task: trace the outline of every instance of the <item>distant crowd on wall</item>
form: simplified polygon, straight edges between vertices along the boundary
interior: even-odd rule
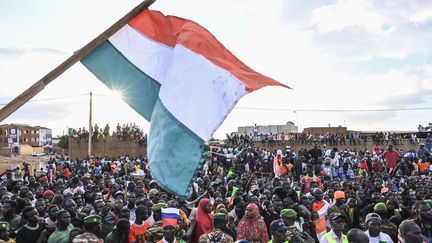
[[[118,123],[115,130],[110,133],[110,128],[107,123],[103,129],[96,124],[94,126],[92,129],[93,133],[92,134],[92,139],[95,140],[105,139],[108,136],[116,137],[120,140],[126,140],[135,141],[141,144],[147,144],[147,134],[140,127],[140,126],[134,123],[120,125],[120,123]],[[84,127],[78,129],[69,128],[69,136],[79,141],[87,141],[89,137],[89,131]]]
[[[298,144],[302,145],[325,144],[333,146],[346,145],[366,145],[368,139],[372,140],[374,144],[383,145],[401,145],[405,142],[412,144],[418,144],[422,138],[428,141],[432,141],[432,134],[424,132],[414,133],[405,133],[375,132],[374,134],[357,132],[337,133],[315,134],[309,133],[286,133],[288,134],[283,133],[277,133],[261,134],[257,133],[251,134],[239,134],[227,135],[227,139],[230,144],[238,144],[256,141],[273,144]]]

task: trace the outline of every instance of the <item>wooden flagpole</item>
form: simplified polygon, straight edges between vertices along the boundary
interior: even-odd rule
[[[145,0],[133,9],[123,17],[102,33],[83,47],[77,51],[71,56],[66,60],[18,96],[11,101],[5,106],[0,110],[0,122],[5,119],[45,88],[48,84],[59,76],[72,66],[83,58],[105,41],[129,22],[133,18],[153,4],[157,0]]]

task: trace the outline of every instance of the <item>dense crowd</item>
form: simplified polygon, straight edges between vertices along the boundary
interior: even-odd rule
[[[248,142],[220,147],[209,147],[206,159],[188,198],[179,198],[165,191],[153,180],[148,170],[146,157],[90,158],[72,160],[66,157],[56,157],[47,161],[47,167],[33,175],[28,164],[24,163],[20,171],[5,171],[0,188],[1,214],[0,225],[0,242],[30,243],[35,242],[170,242],[292,242],[407,242],[411,243],[432,242],[432,174],[430,149],[423,144],[418,144],[418,149],[402,152],[391,144],[385,147],[377,144],[370,150],[326,149],[317,144],[310,150],[292,151],[289,146],[273,151],[257,148]]]
[[[123,140],[128,140],[135,141],[141,144],[147,144],[147,134],[141,129],[139,125],[135,124],[125,124],[121,125],[118,123],[115,130],[112,131],[111,136]],[[92,139],[97,140],[104,139],[108,136],[110,136],[110,128],[107,123],[103,129],[96,124],[92,128]],[[73,138],[78,141],[82,140],[87,141],[89,137],[89,131],[87,131],[85,127],[77,129],[69,128],[69,136]]]
[[[332,146],[338,146],[367,145],[367,140],[370,139],[374,144],[385,145],[403,145],[404,141],[410,144],[420,144],[420,138],[425,139],[427,145],[431,150],[432,146],[432,134],[427,132],[411,133],[379,132],[364,134],[366,133],[354,132],[328,133],[314,134],[309,132],[297,133],[286,133],[267,133],[263,134],[259,133],[249,134],[237,134],[227,135],[227,139],[230,143],[237,144],[247,143],[253,141],[259,141],[272,144],[298,144],[302,145],[325,144]]]

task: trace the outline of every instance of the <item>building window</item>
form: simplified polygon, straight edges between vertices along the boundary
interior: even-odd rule
[[[36,142],[36,140],[33,136],[31,139],[31,142]]]
[[[36,138],[36,142],[39,142],[39,138]]]
[[[24,138],[24,142],[28,142],[30,140],[28,138]]]
[[[7,144],[8,144],[8,139],[6,138],[4,138],[4,143]]]
[[[28,130],[24,130],[24,134],[28,134]]]

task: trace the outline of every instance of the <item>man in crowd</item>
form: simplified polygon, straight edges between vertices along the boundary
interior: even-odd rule
[[[326,234],[320,239],[320,243],[333,243],[331,242],[343,243],[347,242],[347,236],[343,234],[343,232],[345,228],[346,222],[345,217],[341,214],[336,212],[329,215],[332,230]]]
[[[100,226],[102,219],[100,216],[96,215],[94,216],[88,216],[84,218],[84,233],[77,236],[73,239],[72,243],[103,243],[104,241],[97,236],[100,232]]]
[[[380,243],[384,241],[388,243],[393,243],[393,241],[388,234],[381,232],[381,226],[382,228],[381,222],[381,218],[378,214],[374,213],[371,213],[366,216],[365,222],[367,229],[366,234],[368,235],[370,243]]]
[[[287,236],[286,232],[288,228],[285,225],[281,219],[280,219],[272,222],[270,225],[271,236],[272,236],[270,241],[268,242],[271,243],[286,243],[291,242],[287,240]]]
[[[27,223],[21,228],[18,231],[16,241],[18,243],[36,243],[41,235],[42,231],[45,230],[43,226],[38,224],[38,214],[37,210],[33,207],[32,206],[28,206],[23,209],[23,210],[22,214],[24,219]]]
[[[130,241],[128,240],[130,229],[130,225],[129,220],[121,218],[123,219],[119,219],[114,230],[107,235],[104,242],[107,243],[127,243]]]
[[[69,241],[69,235],[71,231],[74,227],[71,223],[71,217],[67,210],[62,210],[58,212],[57,217],[56,223],[57,225],[56,230],[50,235],[48,239],[48,243],[68,243]]]

